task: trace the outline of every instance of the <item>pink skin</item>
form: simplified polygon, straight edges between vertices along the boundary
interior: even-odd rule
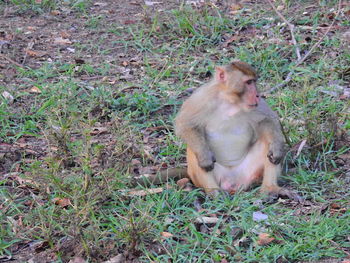
[[[258,105],[260,98],[257,91],[255,80],[254,80],[251,79],[246,81],[245,86],[247,91],[245,95],[246,97],[245,101],[246,101],[249,107],[254,107],[258,106]]]

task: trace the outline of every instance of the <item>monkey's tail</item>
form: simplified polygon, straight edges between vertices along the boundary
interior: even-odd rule
[[[185,168],[171,168],[161,171],[156,174],[143,174],[138,176],[134,176],[132,184],[135,185],[149,186],[149,185],[153,184],[157,185],[162,184],[168,182],[170,178],[171,179],[176,180],[184,178],[190,178],[187,174],[187,169]]]

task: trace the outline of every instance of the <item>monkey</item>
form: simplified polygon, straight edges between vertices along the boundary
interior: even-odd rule
[[[285,155],[286,149],[285,137],[277,114],[273,111],[259,94],[257,88],[257,74],[251,65],[240,61],[235,61],[225,66],[217,66],[213,77],[210,81],[197,89],[183,104],[175,119],[175,132],[187,145],[186,153],[187,169],[181,168],[167,169],[156,175],[142,175],[136,178],[137,183],[145,185],[145,181],[157,184],[165,181],[169,178],[178,179],[188,176],[194,185],[203,189],[207,194],[216,196],[221,190],[232,194],[240,190],[247,190],[253,185],[261,182],[261,192],[275,196],[285,196],[298,201],[302,199],[296,194],[277,185],[277,180],[282,170],[281,163]]]
[[[274,195],[284,195],[296,200],[297,195],[279,186],[277,180],[282,170],[281,163],[285,155],[286,149],[285,137],[282,131],[278,116],[259,95],[257,88],[257,74],[251,65],[240,61],[235,61],[228,65],[216,67],[214,76],[211,81],[197,89],[183,104],[175,120],[175,132],[187,145],[187,174],[195,186],[203,188],[206,193],[215,193],[221,190],[231,193],[241,190],[248,190],[253,183],[262,182],[261,192]]]

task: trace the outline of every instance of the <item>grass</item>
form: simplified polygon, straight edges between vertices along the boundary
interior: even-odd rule
[[[326,258],[339,259],[347,257],[350,249],[348,223],[350,219],[347,165],[349,148],[344,138],[349,135],[349,101],[340,99],[339,93],[334,94],[337,85],[343,87],[347,85],[344,73],[348,68],[350,55],[345,47],[341,29],[325,38],[306,63],[295,67],[296,56],[292,46],[288,44],[288,29],[280,23],[277,16],[260,3],[247,6],[230,15],[221,8],[209,5],[199,8],[181,5],[159,14],[145,11],[144,23],[128,24],[110,23],[104,14],[95,13],[89,18],[84,16],[93,10],[87,1],[77,1],[68,6],[83,12],[74,13],[71,18],[82,22],[82,31],[95,33],[72,44],[77,55],[68,60],[63,56],[51,63],[41,63],[39,67],[18,68],[14,84],[0,86],[0,94],[7,90],[14,99],[0,95],[0,145],[15,147],[13,151],[0,151],[0,165],[5,171],[0,177],[0,257],[20,257],[25,260],[39,255],[47,259],[53,257],[55,262],[68,262],[73,256],[81,256],[92,262],[100,262],[122,253],[131,260],[146,262],[289,262],[315,261]],[[131,188],[132,174],[181,165],[184,161],[184,147],[173,132],[173,119],[190,88],[196,87],[208,80],[216,64],[226,64],[235,57],[254,65],[260,73],[260,89],[265,91],[281,82],[290,70],[295,70],[292,81],[285,87],[268,96],[268,102],[279,114],[292,149],[288,155],[282,180],[308,200],[302,205],[281,199],[274,203],[265,202],[257,189],[215,199],[207,198],[199,189],[189,192],[177,189],[174,182],[161,193],[140,197],[127,195],[124,190]],[[322,1],[311,17],[296,11],[291,1],[286,1],[283,12],[297,27],[296,35],[302,51],[308,50],[322,34],[300,27],[304,25],[316,28],[329,21],[326,15],[337,2]],[[6,7],[18,8],[18,15],[33,11],[39,16],[62,6],[56,1],[6,1]],[[258,245],[259,233],[269,233],[276,240],[267,246]],[[200,216],[214,216],[220,219],[216,224],[200,224],[195,221]],[[253,212],[261,211],[269,217],[266,221],[253,221]],[[303,139],[308,142],[300,155],[296,156],[297,146]],[[348,26],[348,20],[341,14],[336,23],[340,26]],[[240,37],[230,43],[226,41],[234,35]],[[302,9],[308,5],[299,1]],[[83,63],[77,62],[76,58],[83,58]],[[164,232],[170,233],[172,237],[165,237]],[[195,208],[200,201],[202,209]],[[312,41],[303,41],[309,36]]]

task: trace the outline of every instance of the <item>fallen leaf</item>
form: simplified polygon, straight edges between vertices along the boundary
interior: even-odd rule
[[[264,246],[269,244],[275,240],[276,239],[272,237],[267,233],[260,233],[258,239],[257,244],[261,246]]]
[[[75,257],[71,259],[68,263],[86,263],[86,259],[85,261],[82,257],[78,256],[75,256]]]
[[[5,98],[3,99],[6,99],[10,105],[14,100],[14,98],[9,92],[5,91],[4,92],[3,91],[1,95]]]
[[[169,238],[173,237],[173,234],[172,234],[168,232],[161,232],[161,236],[165,238]]]
[[[300,154],[305,145],[307,141],[305,138],[300,144],[297,151],[295,158],[297,158]]]
[[[176,182],[180,189],[183,189],[189,182],[190,181],[189,178],[184,178],[180,179]]]
[[[106,133],[108,132],[108,128],[106,127],[94,127],[92,131],[91,130],[90,135],[96,135]]]
[[[50,12],[50,14],[56,16],[60,15],[60,11],[56,10],[54,10]]]
[[[63,208],[68,207],[66,206],[72,205],[70,199],[66,198],[55,198],[53,199],[54,203],[55,204],[61,206]]]
[[[231,11],[236,11],[241,9],[244,7],[240,4],[239,3],[235,4],[232,4],[230,7]]]
[[[68,39],[65,39],[61,37],[56,37],[58,38],[54,38],[54,44],[63,45],[68,45],[73,43]]]
[[[29,56],[34,57],[41,57],[46,55],[47,53],[43,51],[37,51],[30,49],[25,49],[25,51]]]
[[[240,36],[236,35],[235,35],[231,37],[225,41],[222,45],[224,47],[226,47],[231,43],[235,41],[239,41],[240,40]]]
[[[276,9],[279,11],[281,11],[285,8],[284,5],[279,5],[279,7],[278,5]]]
[[[28,90],[30,93],[41,93],[42,91],[36,86],[34,86]]]
[[[258,212],[253,212],[253,220],[257,222],[262,221],[266,221],[268,219],[268,215],[265,214],[260,211],[256,211]]]
[[[132,159],[131,163],[133,167],[134,166],[137,166],[141,165],[141,161],[137,159]],[[147,175],[146,177],[149,176],[151,175]]]
[[[161,2],[156,2],[148,1],[146,0],[145,3],[146,6],[152,6],[156,4],[161,4]]]
[[[164,189],[161,187],[159,188],[153,188],[145,190],[137,190],[125,191],[127,195],[132,196],[145,196],[150,194],[154,194],[163,192]]]
[[[124,23],[126,25],[135,24],[138,22],[134,20],[125,20]]]
[[[11,172],[13,173],[6,174],[3,176],[8,177],[16,181],[22,186],[26,184],[36,185],[35,181],[28,179],[27,179],[20,177],[20,173],[16,172]]]
[[[60,34],[61,37],[65,39],[66,39],[70,37],[70,34],[69,33],[65,31],[61,31]]]
[[[31,31],[36,31],[37,29],[37,27],[29,26],[26,28]]]
[[[97,6],[104,7],[108,5],[108,3],[102,2],[96,2],[92,5]]]
[[[335,203],[331,203],[330,206],[332,209],[340,209],[341,207],[339,204]]]
[[[195,219],[196,224],[197,223],[206,224],[216,224],[219,220],[219,218],[215,217],[207,217],[203,216],[205,217],[199,217]]]
[[[112,258],[111,258],[107,261],[101,262],[104,263],[121,263],[125,262],[125,258],[123,254],[120,254],[116,256]]]

